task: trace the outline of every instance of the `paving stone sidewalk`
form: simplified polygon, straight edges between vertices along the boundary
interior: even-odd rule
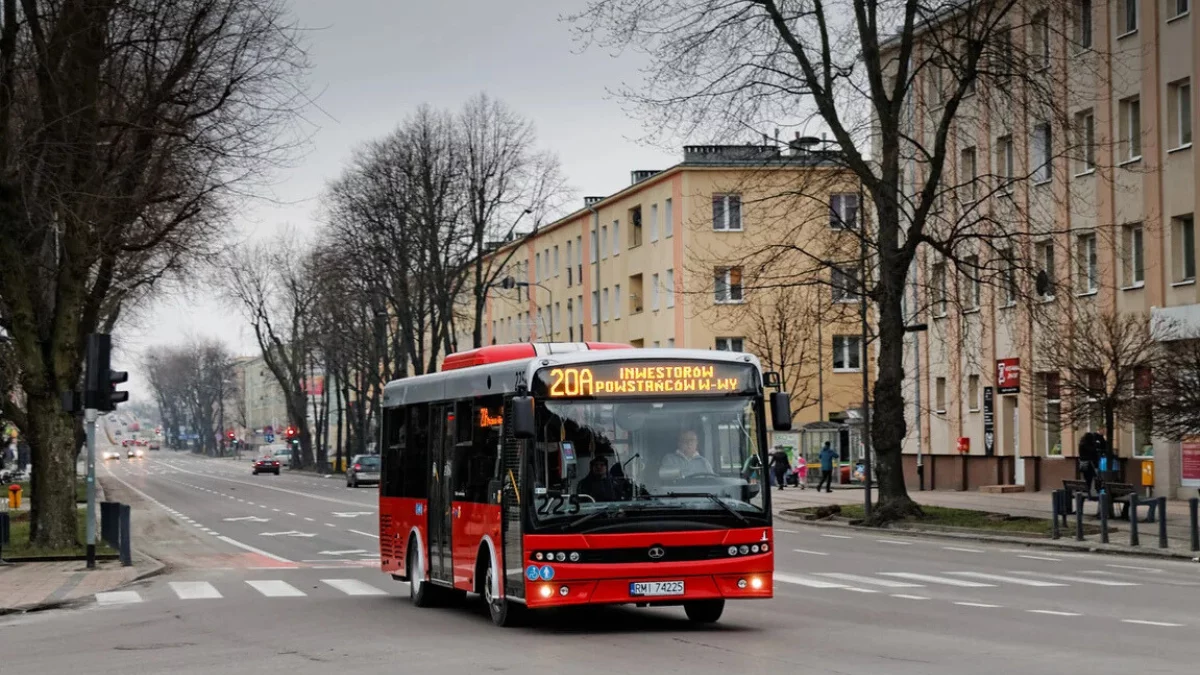
[[[91,597],[96,593],[115,589],[156,571],[157,562],[146,559],[139,565],[124,567],[117,561],[98,561],[95,569],[88,570],[84,561],[20,563],[0,565],[0,614],[16,611],[36,609]]]
[[[925,505],[1003,513],[1013,516],[1036,517],[1049,519],[1051,515],[1051,492],[1037,492],[997,494],[972,491],[922,491],[912,490],[909,495],[920,504]],[[829,493],[816,491],[812,486],[804,490],[788,487],[782,491],[772,487],[773,507],[776,513],[789,509],[830,504],[862,504],[864,497],[862,489],[836,489]],[[1167,522],[1168,550],[1177,554],[1200,555],[1190,552],[1190,514],[1187,500],[1167,500]],[[1145,507],[1139,509],[1139,521],[1140,550],[1157,549],[1159,524],[1145,522]],[[1129,548],[1129,523],[1123,519],[1110,520],[1110,526],[1118,531],[1110,535],[1110,550],[1120,547]],[[1097,506],[1095,502],[1085,502],[1084,520],[1087,525],[1098,525],[1099,521],[1096,517]],[[1070,516],[1062,540],[1073,540],[1074,516]],[[1099,535],[1085,538],[1087,544],[1099,544]]]

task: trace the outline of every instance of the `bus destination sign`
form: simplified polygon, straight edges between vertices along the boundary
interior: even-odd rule
[[[637,362],[601,363],[579,366],[556,367],[541,369],[536,375],[534,395],[554,399],[561,398],[636,395],[669,395],[738,394],[753,388],[753,369],[750,365],[724,362]]]

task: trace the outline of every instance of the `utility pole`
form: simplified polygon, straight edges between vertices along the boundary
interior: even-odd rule
[[[866,209],[862,207],[863,199],[862,185],[860,181],[858,198],[860,221],[860,289],[861,345],[862,352],[861,357],[863,412],[864,482],[864,517],[869,519],[872,514],[872,473],[869,381],[869,363],[867,345],[868,336],[867,289],[867,280]]]
[[[86,567],[93,570],[96,564],[95,553],[96,534],[95,530],[96,512],[95,477],[95,445],[97,410],[90,407],[85,409],[85,425],[87,452],[86,465],[87,469],[86,482],[86,497],[87,501],[86,516]]]
[[[128,393],[116,390],[116,385],[128,381],[128,372],[114,371],[110,369],[111,338],[107,333],[88,334],[86,349],[86,363],[85,386],[82,399],[84,411],[87,442],[87,473],[86,478],[87,508],[86,539],[87,569],[95,568],[96,521],[95,487],[95,461],[96,423],[99,413],[116,410],[116,404],[128,401]],[[68,412],[75,412],[77,408],[73,405],[68,407]],[[72,391],[64,395],[65,400],[71,397]]]

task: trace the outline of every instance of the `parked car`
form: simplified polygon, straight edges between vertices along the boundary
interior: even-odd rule
[[[279,476],[281,469],[281,465],[278,460],[270,456],[263,456],[254,461],[252,474],[257,475],[260,473],[272,473]]]
[[[357,488],[361,484],[378,484],[380,480],[380,474],[381,464],[379,455],[358,455],[353,458],[346,472],[347,480],[347,487]]]
[[[160,443],[157,441],[151,441],[148,446],[148,449],[152,451],[160,451]]]

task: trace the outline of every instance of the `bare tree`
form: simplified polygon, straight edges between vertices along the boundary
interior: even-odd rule
[[[315,256],[289,235],[282,240],[250,245],[234,255],[229,265],[221,271],[224,290],[228,298],[243,311],[253,329],[265,363],[284,393],[285,405],[290,423],[297,428],[300,444],[299,463],[303,468],[314,464],[313,431],[308,422],[308,395],[305,384],[309,373],[309,365],[316,343],[312,317],[318,295],[318,277],[315,273]],[[316,456],[317,466],[323,470],[326,457]]]
[[[1178,321],[1155,316],[1151,329],[1152,334],[1161,349],[1160,364],[1151,374],[1150,390],[1152,394],[1150,408],[1154,434],[1175,441],[1180,441],[1191,436],[1200,435],[1200,333],[1193,329],[1187,329]]]
[[[165,434],[170,441],[177,438],[184,425],[199,436],[199,451],[215,456],[218,446],[217,439],[224,435],[223,412],[225,395],[230,383],[234,362],[231,354],[225,345],[215,340],[210,339],[201,341],[192,341],[184,345],[151,350],[145,358],[143,366],[156,399]]]
[[[0,325],[13,339],[23,400],[2,400],[4,417],[15,420],[31,443],[34,476],[30,535],[33,545],[64,549],[76,544],[74,420],[61,410],[59,392],[75,389],[80,380],[82,349],[88,332],[113,328],[123,308],[163,281],[205,259],[216,245],[230,203],[285,156],[294,144],[282,134],[297,117],[300,77],[306,68],[299,35],[286,21],[283,0],[5,0],[0,3],[0,258],[10,263],[0,278]]]
[[[1172,370],[1174,365],[1163,358],[1165,352],[1151,330],[1149,317],[1142,313],[1121,314],[1079,306],[1069,329],[1044,331],[1040,334],[1035,353],[1036,370],[1042,375],[1037,394],[1043,400],[1060,400],[1058,407],[1037,406],[1037,414],[1043,421],[1076,427],[1102,427],[1109,442],[1115,448],[1114,432],[1116,421],[1135,423],[1144,422],[1150,414],[1152,379]]]
[[[599,37],[609,44],[643,50],[651,56],[644,88],[622,93],[646,115],[648,127],[686,135],[736,133],[782,127],[800,128],[811,121],[832,136],[831,148],[822,148],[821,159],[848,175],[870,216],[848,234],[860,244],[861,296],[869,300],[879,354],[869,433],[877,462],[878,506],[871,517],[875,524],[920,512],[904,485],[901,456],[906,430],[902,389],[906,315],[903,302],[911,271],[926,256],[936,256],[975,278],[1005,281],[1010,269],[1031,270],[1030,231],[1053,227],[1041,221],[1032,226],[1024,191],[1051,172],[1064,174],[1068,159],[1079,157],[1065,78],[1067,62],[1078,72],[1093,62],[1070,59],[1063,30],[1075,3],[997,0],[950,3],[916,0],[839,0],[817,3],[800,0],[592,0],[581,14],[570,17],[585,39]],[[965,148],[985,120],[1012,124],[1013,134],[998,145],[994,172],[985,153],[969,172],[953,151]],[[1032,167],[1008,160],[1023,141],[1028,118],[1041,119],[1054,136]],[[810,260],[799,270],[801,278],[830,275],[824,245],[810,250],[804,239],[779,242]],[[830,191],[828,183],[808,196],[825,201]],[[1031,274],[1017,277],[1020,289],[1032,285]]]

